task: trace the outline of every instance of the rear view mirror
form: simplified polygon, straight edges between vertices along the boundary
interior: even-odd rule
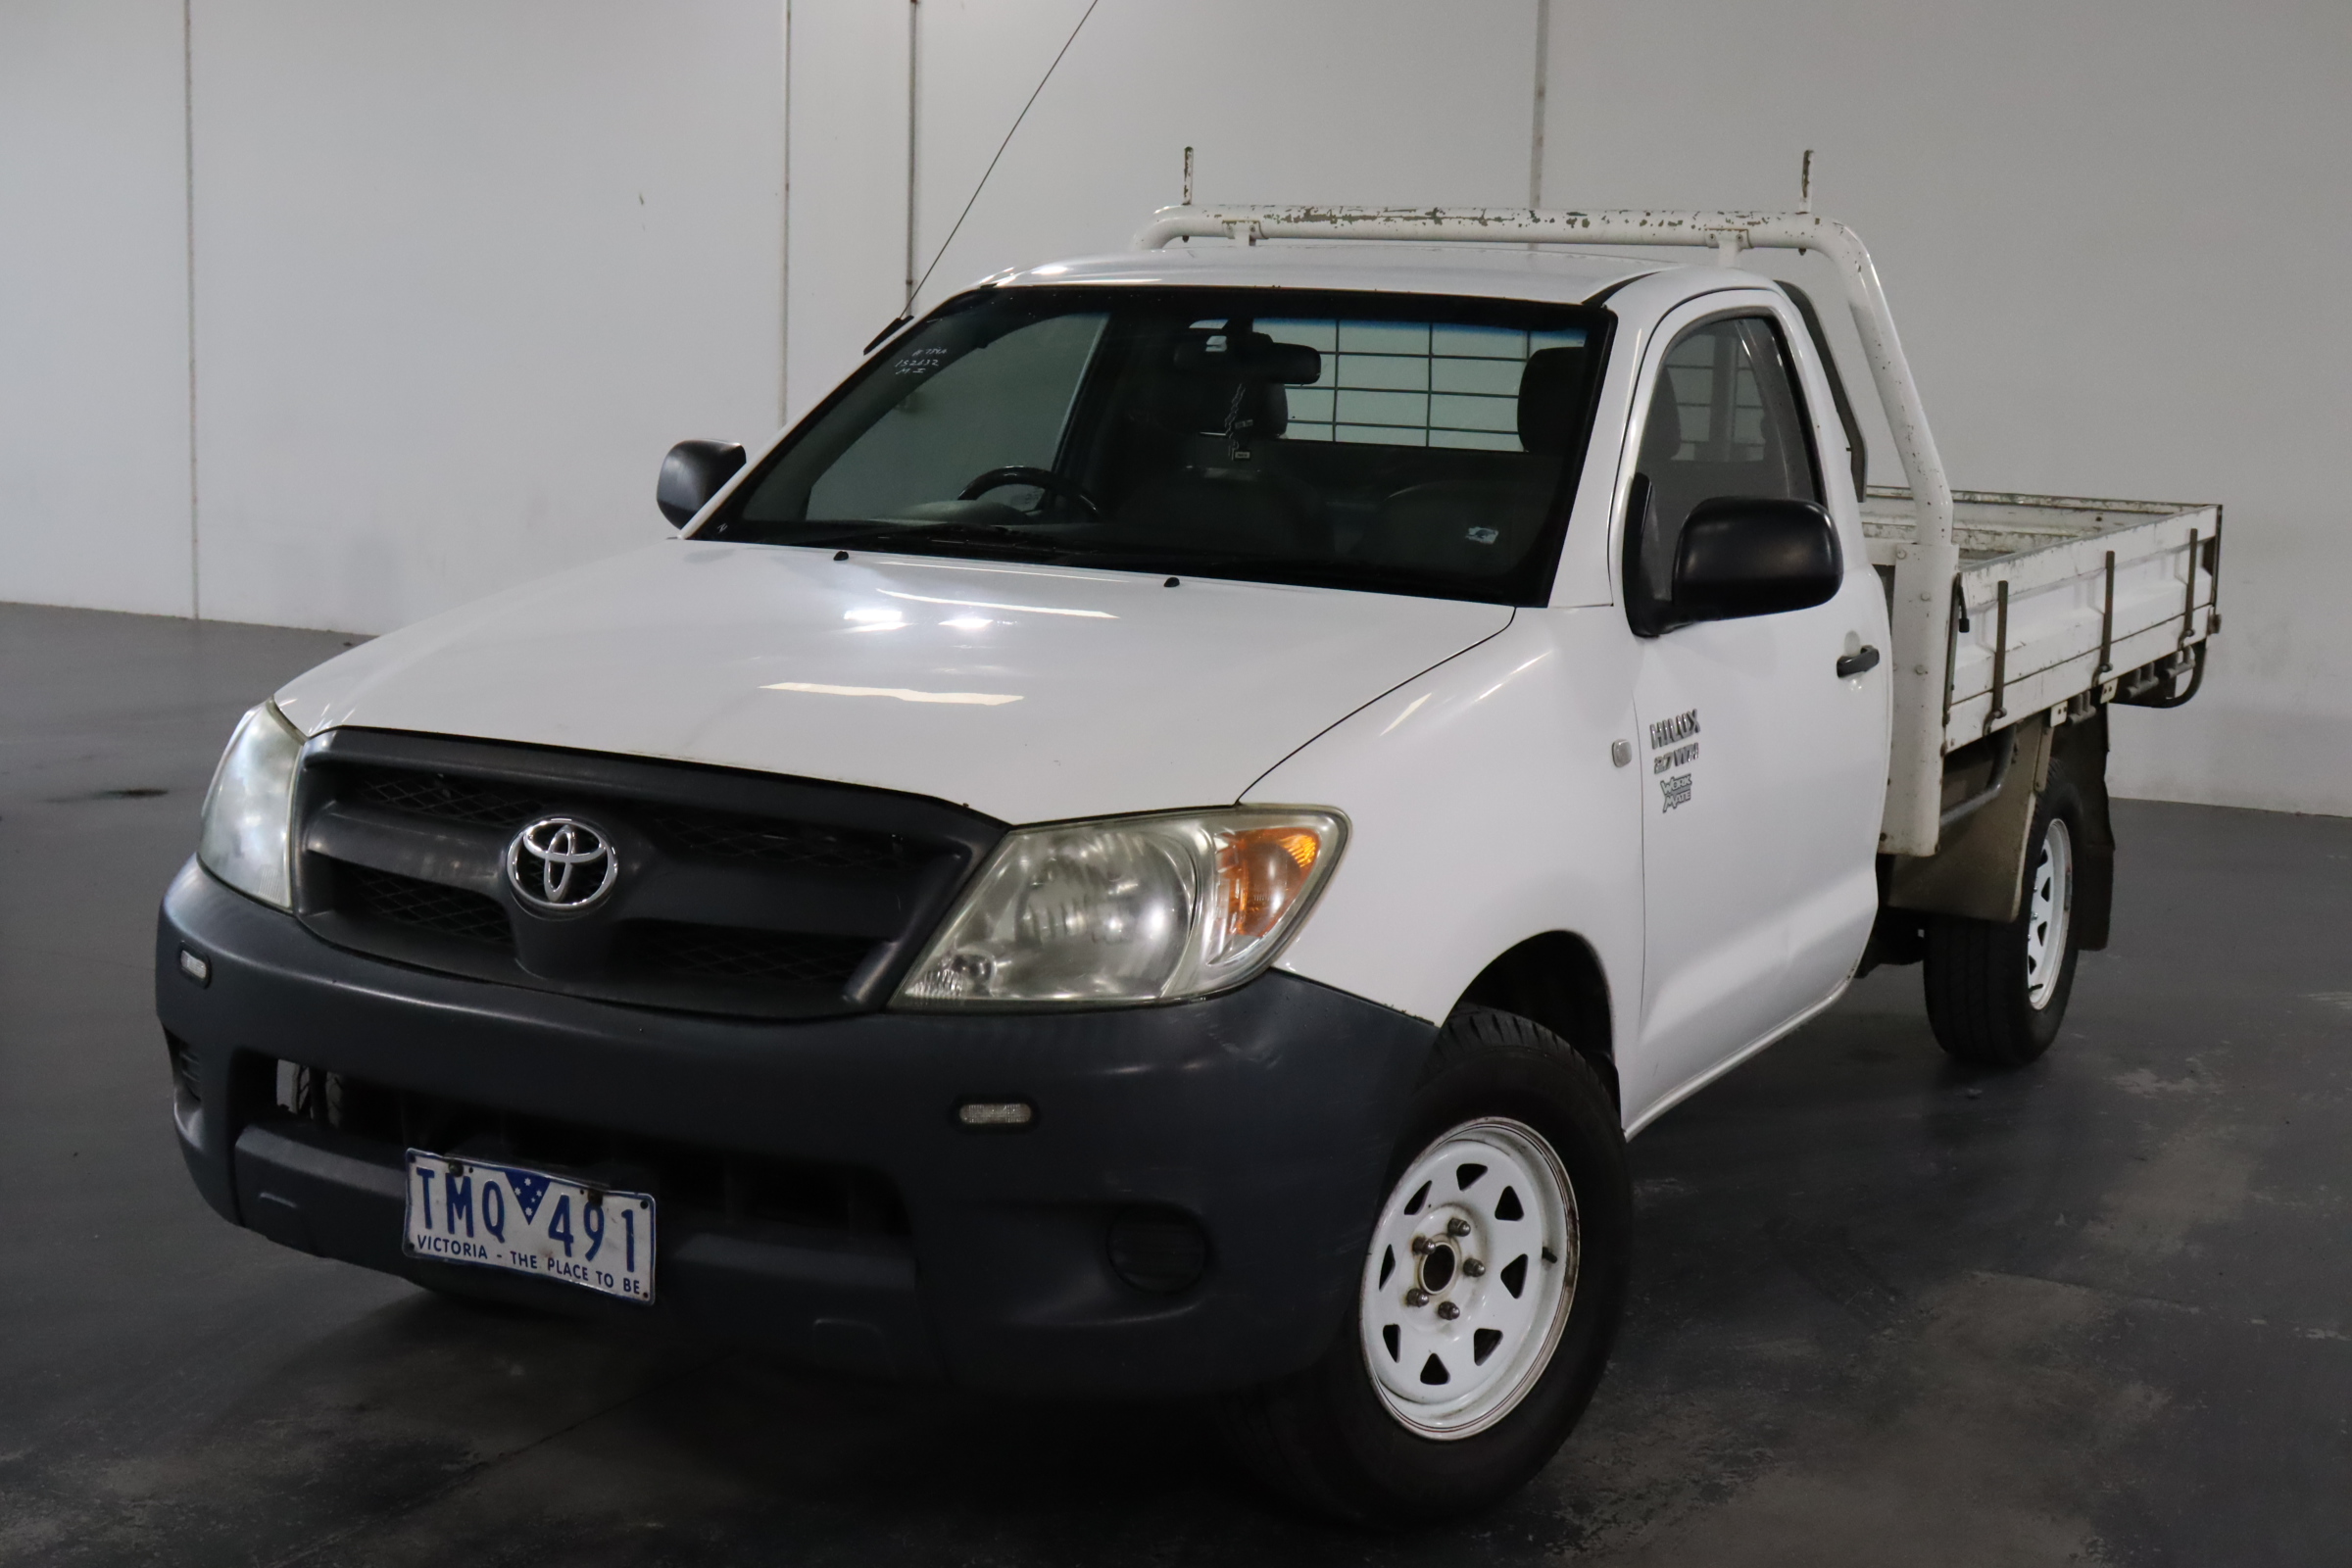
[[[746,463],[746,452],[741,445],[689,439],[674,445],[662,463],[657,487],[658,507],[673,527],[684,527]]]
[[[1723,497],[1702,502],[1691,511],[1680,537],[1672,582],[1672,612],[1676,620],[1728,619],[1776,613],[1816,607],[1835,597],[1842,583],[1842,561],[1836,531],[1826,512],[1817,503],[1774,498]]]
[[[1255,331],[1195,332],[1177,346],[1174,363],[1179,370],[1216,374],[1240,380],[1308,386],[1322,377],[1322,355],[1312,347],[1274,340],[1269,335]]]

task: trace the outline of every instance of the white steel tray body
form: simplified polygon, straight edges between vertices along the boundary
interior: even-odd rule
[[[2218,506],[1956,491],[1953,532],[1960,556],[1954,599],[1965,613],[1955,618],[1947,608],[1948,695],[1943,707],[1941,749],[1947,753],[2209,637],[2219,627],[2216,597],[2222,516]],[[1890,571],[1916,536],[1915,514],[1907,491],[1872,486],[1862,511],[1873,564]]]

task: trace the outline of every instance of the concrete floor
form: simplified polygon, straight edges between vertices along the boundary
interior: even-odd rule
[[[1622,1348],[1582,1430],[1535,1487],[1485,1521],[1402,1540],[1330,1530],[1267,1502],[1227,1465],[1198,1411],[1133,1407],[1004,1407],[942,1390],[863,1387],[693,1345],[652,1346],[447,1304],[395,1281],[281,1250],[217,1220],[190,1190],[172,1139],[165,1056],[149,1005],[152,906],[193,841],[195,806],[236,712],[344,641],[333,636],[7,606],[0,611],[0,1564],[82,1564],[1261,1563],[1958,1564],[2054,1563],[2310,1564],[2352,1561],[2352,821],[2126,803],[2114,950],[2084,957],[2067,1034],[2045,1063],[2011,1077],[1976,1077],[1947,1066],[1928,1035],[1912,969],[1873,975],[1833,1013],[1664,1119],[1633,1146],[1644,1250]]]

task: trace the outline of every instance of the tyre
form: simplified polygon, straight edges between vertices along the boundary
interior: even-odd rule
[[[2038,1058],[2056,1039],[2070,997],[2079,955],[2079,930],[2073,916],[2082,832],[2081,808],[2072,784],[2055,772],[2037,804],[2029,832],[2028,873],[2018,917],[2004,923],[1936,915],[1928,921],[1923,973],[1928,1011],[1937,1042],[1953,1058],[1979,1066],[2013,1069]]]
[[[1226,1400],[1227,1438],[1245,1463],[1290,1498],[1343,1520],[1388,1528],[1423,1524],[1483,1509],[1517,1490],[1556,1453],[1592,1396],[1606,1361],[1627,1290],[1632,1202],[1618,1111],[1591,1067],[1558,1036],[1515,1014],[1466,1007],[1445,1026],[1414,1098],[1365,1255],[1354,1312],[1324,1357],[1302,1373]]]

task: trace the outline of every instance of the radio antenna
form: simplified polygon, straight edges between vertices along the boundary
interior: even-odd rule
[[[912,318],[912,306],[961,227],[1017,130],[1102,0],[1091,1],[1008,129],[945,240],[922,274],[909,288],[901,313],[870,341],[861,353],[869,354]]]

